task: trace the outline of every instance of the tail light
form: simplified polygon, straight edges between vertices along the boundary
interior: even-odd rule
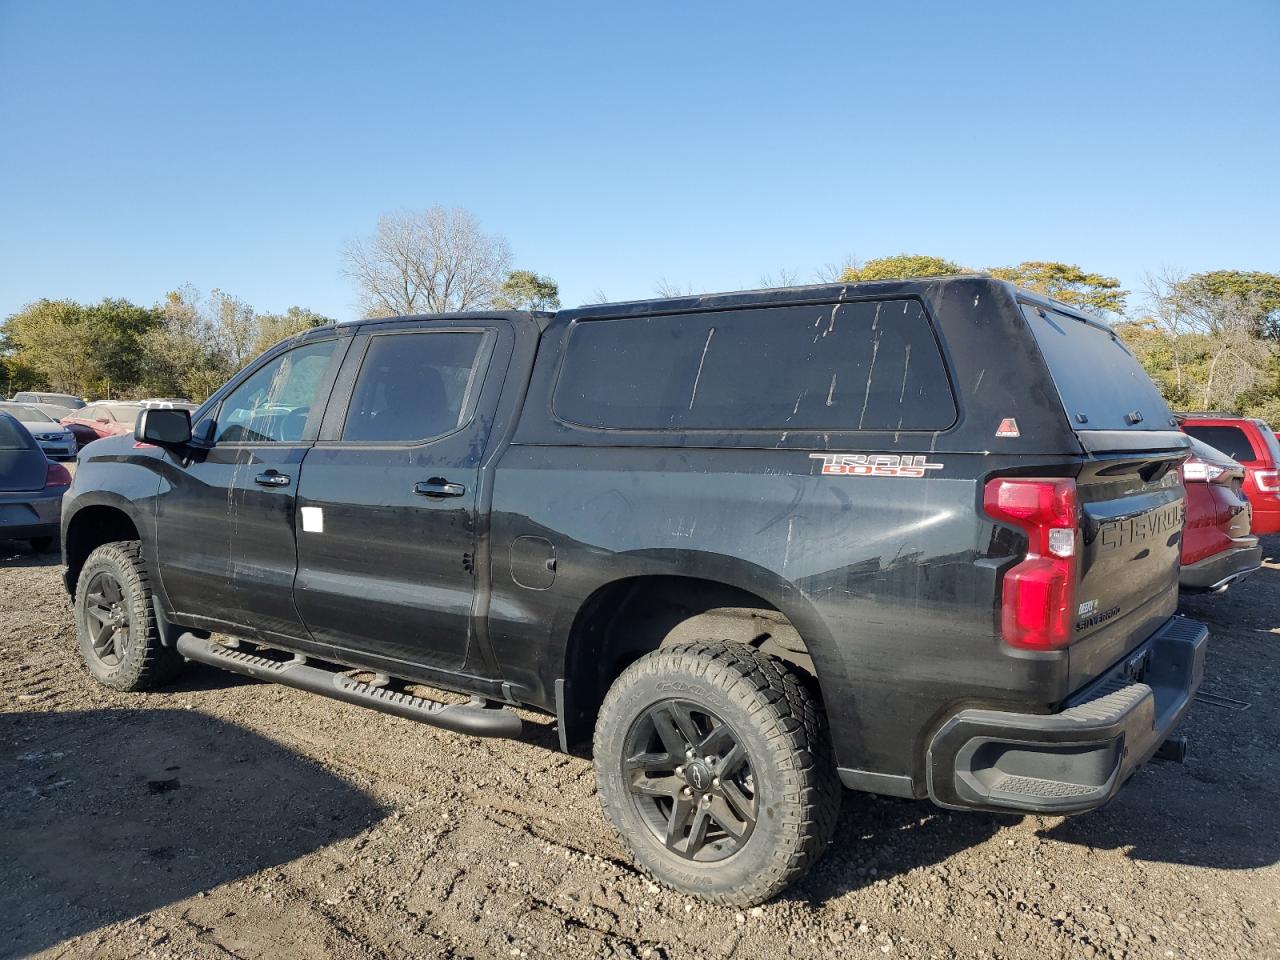
[[[984,491],[984,509],[990,517],[1022,529],[1028,536],[1027,556],[1003,576],[1001,630],[1005,642],[1014,647],[1033,650],[1054,650],[1068,645],[1072,641],[1078,545],[1079,506],[1075,482],[1069,479],[996,478],[988,482]]]
[[[1272,469],[1270,470],[1257,470],[1253,471],[1253,478],[1258,490],[1264,493],[1273,494],[1280,493],[1280,471]]]
[[[49,462],[45,485],[46,488],[70,487],[72,481],[72,475],[61,463]]]
[[[1215,483],[1221,477],[1229,472],[1227,467],[1194,457],[1190,457],[1183,463],[1183,473],[1184,481]]]

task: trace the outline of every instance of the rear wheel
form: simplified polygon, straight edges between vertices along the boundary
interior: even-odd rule
[[[152,599],[149,578],[138,541],[121,541],[100,546],[89,555],[78,578],[75,599],[76,626],[81,654],[90,673],[102,683],[114,689],[125,691],[145,690],[165,683],[181,669],[182,659],[176,650],[162,645]]]
[[[718,903],[748,905],[768,899],[803,874],[820,857],[834,829],[840,796],[821,706],[787,665],[742,644],[696,643],[657,650],[628,667],[611,688],[599,713],[594,745],[600,795],[608,819],[640,865],[668,885]]]

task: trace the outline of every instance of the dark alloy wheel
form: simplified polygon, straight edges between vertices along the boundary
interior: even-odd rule
[[[749,839],[757,820],[758,799],[755,792],[755,778],[749,755],[735,731],[713,712],[690,701],[672,699],[656,704],[634,722],[628,737],[622,769],[634,809],[667,849],[680,857],[701,862],[715,862],[733,856]]]
[[[106,668],[115,668],[124,662],[130,638],[130,618],[128,608],[120,582],[110,571],[99,571],[87,583],[84,607],[92,652]]]
[[[633,662],[613,682],[598,713],[593,747],[599,796],[606,816],[639,867],[674,888],[720,904],[749,905],[767,899],[799,877],[820,856],[833,831],[839,807],[839,786],[823,711],[813,689],[790,666],[747,645],[715,640],[659,648]]]
[[[77,582],[74,600],[78,643],[83,660],[90,673],[102,683],[116,690],[134,691],[148,689],[162,684],[178,673],[183,661],[174,648],[163,644],[151,589],[150,578],[139,541],[120,541],[101,545],[90,553],[81,569]]]

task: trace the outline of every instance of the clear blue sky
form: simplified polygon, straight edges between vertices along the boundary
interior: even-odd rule
[[[930,3],[613,4],[48,2],[0,0],[0,318],[35,298],[123,296],[147,304],[184,282],[229,290],[264,311],[300,304],[346,320],[356,297],[340,270],[343,241],[372,228],[381,212],[440,203],[467,207],[512,242],[517,264],[557,278],[566,304],[651,295],[659,277],[704,291],[756,286],[761,275],[785,266],[807,281],[823,262],[909,251],[942,255],[976,267],[1034,259],[1065,259],[1138,285],[1144,269],[1280,269],[1280,2]]]

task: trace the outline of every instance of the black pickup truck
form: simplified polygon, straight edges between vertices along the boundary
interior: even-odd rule
[[[63,550],[82,654],[93,676],[121,691],[162,684],[185,661],[199,661],[473,735],[518,736],[517,705],[555,713],[563,748],[591,739],[603,808],[639,864],[670,885],[722,903],[757,903],[798,877],[828,844],[844,787],[969,809],[1071,813],[1099,807],[1153,754],[1179,754],[1171,735],[1201,680],[1207,630],[1176,615],[1186,441],[1154,386],[1105,322],[983,276],[788,289],[604,305],[543,314],[493,312],[375,320],[313,329],[267,351],[195,411],[144,410],[133,435],[88,446],[63,509]],[[471,694],[471,702],[432,696],[429,687]]]

